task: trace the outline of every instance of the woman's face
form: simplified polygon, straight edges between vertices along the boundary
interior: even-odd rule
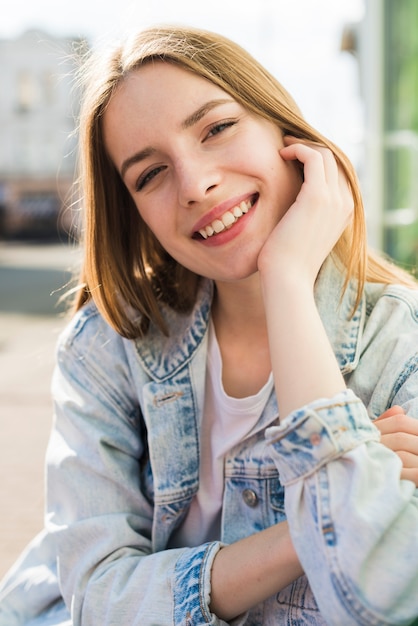
[[[132,72],[118,88],[105,112],[103,123],[105,145],[141,215],[167,252],[181,264],[198,274],[220,281],[241,280],[256,272],[258,255],[269,234],[295,199],[301,186],[300,172],[294,163],[284,161],[278,152],[283,145],[281,132],[271,123],[250,113],[219,87],[197,75],[171,64],[156,61]]]

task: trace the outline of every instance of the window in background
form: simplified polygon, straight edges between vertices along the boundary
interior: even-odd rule
[[[399,2],[384,0],[384,40],[383,50],[384,72],[384,234],[383,241],[385,250],[394,258],[409,268],[418,269],[418,2],[414,0],[403,0]]]

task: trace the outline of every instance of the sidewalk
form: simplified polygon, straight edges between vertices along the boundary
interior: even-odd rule
[[[52,417],[52,409],[50,395],[50,383],[54,362],[56,340],[65,323],[63,316],[58,313],[49,295],[69,278],[68,268],[74,264],[74,251],[65,245],[53,246],[16,246],[0,243],[0,485],[2,512],[0,519],[0,577],[4,574],[31,538],[42,529],[43,521],[44,493],[44,458]],[[22,284],[17,284],[17,275]]]

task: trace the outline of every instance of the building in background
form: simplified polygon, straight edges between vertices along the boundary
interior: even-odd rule
[[[0,232],[2,236],[20,236],[49,238],[66,237],[73,220],[70,195],[74,178],[76,157],[75,121],[77,114],[78,99],[74,83],[74,72],[83,41],[65,38],[55,38],[37,31],[28,31],[18,38],[11,40],[0,40]]]
[[[359,56],[360,72],[365,104],[365,145],[364,188],[371,244],[383,250],[410,269],[418,270],[418,2],[414,0],[366,0],[365,18],[358,31],[358,40],[355,46]]]

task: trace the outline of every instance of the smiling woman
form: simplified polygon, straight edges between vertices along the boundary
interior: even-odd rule
[[[282,134],[273,123],[251,113],[211,82],[171,63],[154,62],[132,72],[113,95],[103,115],[103,134],[108,153],[127,188],[142,219],[164,249],[178,263],[199,276],[225,281],[243,279],[255,273],[260,249],[274,227],[297,196],[301,183],[300,169],[293,162],[277,157],[284,145]],[[195,236],[201,230],[210,237]],[[213,254],[213,246],[217,246],[217,255]]]
[[[367,249],[362,201],[355,173],[345,154],[308,124],[286,90],[240,47],[218,35],[189,28],[161,27],[144,30],[122,47],[92,56],[85,68],[85,89],[80,121],[81,174],[85,213],[85,255],[72,320],[60,339],[53,383],[55,418],[47,456],[47,510],[45,530],[31,545],[0,586],[0,626],[71,625],[166,626],[302,624],[386,625],[411,623],[418,612],[418,464],[417,285],[412,278]]]

